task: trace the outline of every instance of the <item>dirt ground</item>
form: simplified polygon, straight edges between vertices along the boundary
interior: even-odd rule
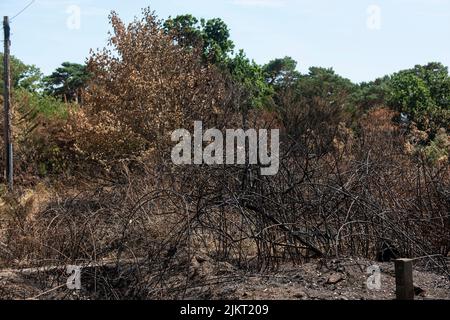
[[[393,263],[377,263],[365,260],[348,259],[344,260],[317,261],[297,266],[285,266],[275,273],[255,274],[241,274],[238,278],[233,278],[218,285],[194,289],[186,294],[187,299],[198,297],[209,299],[257,300],[261,299],[276,300],[386,300],[395,299],[395,276]],[[417,300],[429,299],[450,300],[450,278],[443,272],[437,273],[424,271],[416,267],[413,274]],[[378,265],[380,269],[380,289],[368,289],[367,281],[371,274],[366,272],[369,266]]]
[[[189,276],[188,283],[184,286],[182,298],[190,300],[206,299],[235,300],[386,300],[395,299],[395,288],[394,267],[393,263],[377,263],[361,259],[321,260],[295,266],[283,266],[276,272],[248,273],[237,269],[228,263],[222,262],[216,262],[206,257],[193,257],[189,269]],[[69,292],[63,283],[52,284],[53,288],[45,289],[30,276],[24,276],[16,271],[0,271],[0,299],[90,299],[95,298],[86,294],[81,294],[74,292]],[[450,300],[450,280],[446,271],[438,272],[426,271],[422,266],[415,266],[414,279],[417,300],[431,299]],[[366,268],[377,264],[380,269],[380,289],[368,289],[367,281],[370,275]]]

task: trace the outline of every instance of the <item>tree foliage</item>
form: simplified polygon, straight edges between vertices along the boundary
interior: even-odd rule
[[[41,81],[43,76],[41,71],[34,65],[27,65],[17,58],[13,56],[10,57],[11,84],[14,89],[23,88],[29,91],[35,91],[39,90],[42,86]],[[0,84],[0,93],[3,94],[4,80],[3,82],[4,76],[3,53],[0,53],[0,77],[1,75]]]
[[[257,107],[268,106],[272,93],[272,89],[266,82],[263,68],[254,62],[247,58],[243,50],[239,50],[239,53],[234,54],[234,44],[230,39],[230,32],[228,27],[224,21],[218,18],[211,19],[207,20],[203,19],[199,19],[189,14],[184,15],[180,15],[174,18],[170,17],[163,23],[164,30],[169,35],[173,37],[180,46],[190,49],[201,47],[203,60],[206,65],[215,65],[224,73],[230,76],[237,86],[241,87],[241,94],[243,99],[241,107],[247,109]]]
[[[253,61],[249,61],[242,49],[233,57],[228,59],[227,64],[227,68],[235,82],[243,88],[245,97],[244,103],[246,108],[260,108],[269,106],[273,94],[273,90],[265,80],[263,69]]]
[[[347,95],[351,94],[357,88],[351,81],[336,74],[332,68],[311,67],[308,74],[301,76],[298,81],[298,88],[304,97],[308,98],[319,97],[327,98],[329,100],[333,100],[334,97],[343,93]]]
[[[203,19],[199,19],[189,14],[179,15],[174,18],[170,17],[164,22],[163,26],[166,32],[174,37],[175,40],[182,46],[191,48],[201,45],[202,47],[202,56],[205,61],[215,64],[223,63],[228,56],[233,52],[234,46],[233,42],[230,39],[230,32],[228,27],[224,21],[218,18],[211,19],[207,20]]]
[[[389,87],[388,104],[394,108],[411,116],[421,129],[426,130],[430,130],[434,135],[440,127],[447,128],[450,124],[450,78],[448,72],[448,68],[439,63],[430,63],[424,66],[418,65],[411,69],[401,71],[393,75],[389,82]]]
[[[270,62],[263,66],[263,71],[265,76],[266,82],[270,85],[287,85],[291,84],[300,77],[300,73],[296,69],[297,65],[297,61],[288,56],[282,58],[278,58],[270,61]]]
[[[166,33],[161,23],[150,10],[145,9],[141,20],[135,19],[130,25],[125,25],[115,12],[110,15],[113,32],[109,40],[109,47],[92,55],[89,62],[89,69],[94,76],[86,93],[85,105],[73,124],[73,130],[80,150],[98,160],[106,159],[110,160],[140,154],[146,151],[163,149],[170,141],[170,133],[177,128],[190,128],[194,120],[203,120],[208,124],[208,118],[218,114],[225,98],[225,90],[224,85],[216,70],[216,66],[202,63],[201,48],[192,47],[192,50],[187,50]],[[113,144],[104,144],[106,140],[114,140]]]
[[[62,98],[64,101],[69,102],[74,101],[80,103],[82,102],[82,96],[88,80],[90,76],[85,65],[75,63],[63,62],[61,67],[57,68],[51,75],[47,76],[43,79],[45,86],[45,92],[53,96]]]
[[[358,88],[354,93],[353,98],[355,102],[363,111],[367,111],[373,108],[386,106],[386,102],[388,93],[390,76],[384,76],[386,77],[379,78],[373,81],[368,82],[364,82],[359,84]]]

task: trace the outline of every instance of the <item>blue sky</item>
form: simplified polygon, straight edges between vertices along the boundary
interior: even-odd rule
[[[28,64],[35,64],[48,74],[64,61],[83,62],[91,49],[105,47],[109,28],[107,16],[110,10],[116,10],[125,21],[131,21],[135,15],[139,15],[141,8],[150,6],[160,18],[187,13],[206,18],[221,17],[231,29],[231,36],[237,48],[243,48],[249,57],[262,64],[276,57],[291,56],[299,62],[299,70],[305,73],[310,66],[333,67],[338,73],[356,82],[366,81],[406,68],[432,61],[439,61],[450,67],[450,0],[255,0],[156,0],[152,1],[136,0],[36,0],[31,6],[12,21],[12,53]],[[0,0],[0,15],[14,16],[32,0]],[[79,26],[73,18],[78,14],[73,9],[79,8],[80,15]]]

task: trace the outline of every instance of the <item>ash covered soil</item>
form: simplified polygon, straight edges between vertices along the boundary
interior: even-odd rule
[[[381,263],[358,259],[347,259],[343,260],[333,260],[325,261],[321,260],[295,266],[284,265],[276,272],[268,272],[256,274],[247,274],[243,273],[237,278],[233,277],[233,267],[225,265],[224,271],[232,277],[228,280],[214,286],[197,288],[187,292],[186,298],[221,299],[252,300],[256,299],[281,300],[388,300],[395,299],[395,275],[393,263]],[[432,272],[416,267],[413,275],[417,300],[429,299],[450,300],[450,280],[447,272]],[[380,290],[369,290],[367,283],[370,276],[367,269],[375,265],[379,266],[381,272],[380,277]],[[208,261],[203,261],[204,266],[199,265],[199,275],[208,274]]]
[[[174,276],[170,281],[173,287],[168,291],[161,290],[158,298],[165,299],[210,300],[390,300],[395,299],[395,276],[393,263],[380,263],[362,259],[318,260],[300,265],[284,265],[279,267],[277,271],[256,272],[245,272],[236,268],[227,262],[217,262],[206,256],[193,256],[187,269],[188,277]],[[16,270],[5,270],[0,272],[0,299],[91,299],[102,298],[84,290],[77,292],[68,290],[63,282],[47,284],[44,288],[41,281],[37,281],[29,276],[24,276]],[[426,271],[430,267],[420,266],[414,266],[414,282],[417,300],[450,300],[450,279],[446,270]],[[368,289],[367,281],[370,275],[367,270],[371,266],[380,266],[380,289]]]

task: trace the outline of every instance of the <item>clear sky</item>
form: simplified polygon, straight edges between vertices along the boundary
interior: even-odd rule
[[[299,70],[305,73],[310,66],[333,67],[338,73],[356,82],[366,81],[406,68],[432,61],[439,61],[450,67],[450,0],[155,0],[151,1],[137,0],[36,0],[31,6],[12,21],[12,53],[26,63],[38,65],[47,75],[64,61],[84,62],[91,48],[105,47],[109,26],[107,17],[110,10],[115,10],[127,23],[140,14],[141,8],[150,6],[160,18],[187,13],[206,18],[221,17],[231,29],[231,37],[238,49],[243,48],[249,57],[262,64],[276,57],[291,56],[299,62]],[[0,15],[14,16],[32,0],[0,0]]]

